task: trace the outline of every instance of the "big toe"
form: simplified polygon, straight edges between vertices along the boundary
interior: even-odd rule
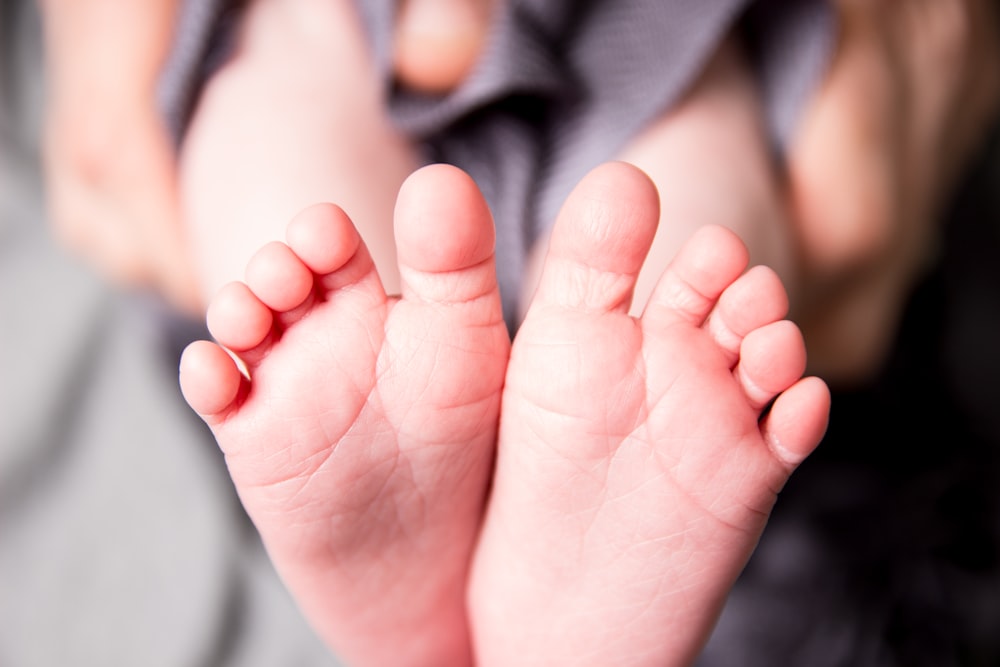
[[[534,308],[551,305],[592,312],[628,312],[637,277],[653,239],[659,216],[659,200],[655,185],[641,170],[624,162],[612,162],[600,166],[591,171],[570,194],[560,212],[553,228],[543,271],[532,303]]]
[[[422,168],[409,177],[400,189],[395,210],[395,231],[403,296],[405,300],[442,304],[458,304],[486,300],[491,308],[500,306],[494,258],[495,236],[492,217],[486,202],[473,180],[461,170],[447,165],[439,164]]]

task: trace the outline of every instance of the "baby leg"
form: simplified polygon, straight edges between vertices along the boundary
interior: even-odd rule
[[[692,230],[709,221],[734,230],[750,249],[751,261],[775,268],[790,294],[792,318],[802,327],[810,352],[810,369],[837,383],[857,382],[879,369],[894,336],[906,295],[932,255],[938,213],[995,113],[1000,95],[997,7],[986,0],[955,0],[873,3],[839,0],[842,33],[829,74],[805,108],[781,171],[770,159],[754,82],[734,41],[726,42],[684,99],[632,142],[619,156],[648,172],[660,190],[662,223],[636,291],[640,305],[665,264]]]
[[[504,390],[494,487],[473,570],[469,600],[480,664],[671,665],[689,663],[704,644],[729,590],[757,542],[777,494],[791,472],[817,445],[825,429],[830,399],[824,383],[815,378],[800,379],[806,354],[797,327],[782,319],[788,300],[774,272],[761,266],[744,273],[748,253],[735,234],[708,224],[683,246],[654,287],[641,318],[628,315],[636,280],[657,226],[657,196],[653,184],[632,166],[617,162],[594,170],[571,194],[556,223],[536,296],[515,339]]]
[[[242,358],[248,377],[244,377],[223,349],[207,341],[191,345],[181,361],[181,385],[189,404],[208,422],[225,454],[234,483],[281,576],[320,635],[351,665],[464,665],[472,660],[464,607],[467,572],[481,520],[493,458],[501,390],[510,346],[495,277],[492,218],[473,181],[452,167],[436,166],[417,171],[402,187],[396,213],[402,297],[387,297],[365,246],[342,210],[327,204],[304,210],[287,229],[288,245],[275,242],[264,246],[247,266],[247,283],[229,283],[212,302],[207,319],[215,339]]]
[[[735,232],[749,248],[751,263],[768,265],[778,273],[795,300],[797,282],[797,266],[792,235],[785,215],[775,166],[770,156],[758,94],[737,42],[732,38],[724,42],[685,96],[623,148],[617,159],[634,165],[645,171],[659,189],[660,223],[635,288],[631,314],[639,315],[661,274],[683,243],[699,228],[707,224],[721,225]],[[547,240],[543,239],[532,252],[522,303],[528,305],[543,263]]]
[[[209,298],[225,283],[241,278],[243,266],[258,247],[282,236],[282,224],[306,206],[321,201],[337,202],[356,221],[390,294],[399,291],[392,237],[392,205],[400,185],[417,164],[410,146],[390,125],[383,110],[383,94],[353,2],[346,0],[255,0],[244,13],[231,58],[209,82],[201,98],[181,156],[181,188],[190,241],[194,247],[204,298]]]
[[[640,312],[668,262],[695,230],[706,224],[719,224],[734,231],[749,248],[751,263],[768,265],[781,276],[787,289],[794,290],[796,268],[793,239],[783,212],[776,170],[766,138],[761,104],[751,75],[737,43],[732,39],[724,42],[685,98],[628,144],[618,158],[644,170],[657,186],[660,198],[660,224],[638,283],[633,314]]]

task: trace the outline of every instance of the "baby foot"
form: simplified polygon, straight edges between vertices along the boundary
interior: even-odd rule
[[[222,348],[206,341],[192,344],[181,360],[181,386],[189,403],[211,427],[224,453],[235,485],[278,570],[321,636],[349,663],[462,665],[471,660],[464,602],[469,559],[480,522],[494,452],[500,395],[509,349],[495,277],[492,218],[475,184],[457,169],[438,165],[419,170],[402,186],[396,206],[395,225],[403,296],[387,298],[368,252],[344,212],[329,204],[304,210],[287,228],[287,244],[273,243],[260,250],[247,266],[246,283],[231,283],[215,298],[207,316],[213,336],[246,364],[246,378]]]
[[[555,227],[538,291],[514,342],[504,393],[494,486],[470,584],[470,604],[478,657],[482,664],[671,665],[688,663],[703,645],[729,590],[757,542],[777,494],[793,469],[814,449],[825,430],[830,396],[823,381],[801,377],[805,364],[805,348],[796,326],[782,319],[788,300],[774,272],[759,266],[745,273],[747,251],[734,234],[720,227],[703,227],[683,248],[660,279],[641,318],[628,316],[635,280],[655,231],[658,209],[655,188],[637,169],[615,162],[593,171],[567,200]]]

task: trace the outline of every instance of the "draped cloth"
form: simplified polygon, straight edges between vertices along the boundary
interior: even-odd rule
[[[367,0],[358,5],[387,94],[389,115],[398,127],[423,147],[425,161],[451,163],[469,172],[483,192],[496,220],[498,272],[507,322],[514,322],[527,255],[535,240],[548,229],[569,191],[590,169],[616,156],[626,142],[678,100],[712,57],[722,40],[734,30],[742,36],[761,90],[770,141],[780,155],[803,101],[820,77],[830,52],[834,29],[831,7],[819,0],[506,0],[496,11],[483,53],[473,71],[457,89],[441,97],[419,94],[395,84],[390,67],[395,0]],[[164,108],[180,139],[201,85],[227,53],[227,41],[239,11],[219,0],[188,0],[181,19],[179,36],[162,85]]]

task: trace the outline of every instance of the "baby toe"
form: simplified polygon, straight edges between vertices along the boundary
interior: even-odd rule
[[[246,268],[246,283],[261,302],[273,310],[280,312],[289,311],[303,304],[313,289],[313,273],[288,245],[278,242],[272,242],[262,247],[251,259]]]
[[[360,237],[347,214],[338,206],[324,203],[311,206],[305,209],[290,222],[286,231],[286,239],[290,248],[304,264],[316,274],[329,274],[343,267],[358,250],[361,243]]]
[[[744,337],[740,349],[740,359],[734,371],[734,375],[740,384],[750,405],[760,411],[777,395],[789,387],[803,375],[806,362],[805,345],[798,327],[790,321],[782,320],[751,331]]]
[[[208,327],[211,334],[220,344],[234,351],[241,352],[253,349],[263,343],[272,329],[273,315],[270,309],[255,296],[245,284],[235,282],[225,285],[209,306],[206,317]]]
[[[708,317],[705,327],[717,344],[730,359],[732,365],[739,359],[740,346],[744,338],[749,332],[782,319],[788,312],[788,298],[780,279],[774,271],[764,266],[755,266],[726,288]]]
[[[180,384],[183,396],[194,411],[203,417],[210,426],[219,421],[236,400],[244,380],[233,359],[219,346],[207,341],[196,341],[185,349],[180,362]]]
[[[828,424],[831,398],[827,385],[817,377],[808,377],[800,380],[779,395],[761,424],[761,433],[773,456],[789,468],[796,466],[809,456],[822,440]]]
[[[698,326],[702,325],[715,306],[720,296],[740,275],[747,266],[748,254],[746,247],[733,232],[722,227],[710,225],[701,228],[683,245],[660,279],[654,290],[643,317],[651,319],[655,323],[685,321]]]
[[[625,163],[613,162],[598,167],[589,173],[572,192],[561,210],[552,232],[545,264],[533,302],[537,306],[551,305],[590,312],[627,312],[639,272],[654,237],[659,215],[658,195],[655,186],[639,169]]]
[[[495,234],[492,216],[487,204],[474,181],[462,171],[449,165],[435,164],[416,171],[403,185],[398,195],[394,221],[403,297],[409,301],[443,304],[469,304],[486,296],[491,308],[499,302],[494,255]]]

